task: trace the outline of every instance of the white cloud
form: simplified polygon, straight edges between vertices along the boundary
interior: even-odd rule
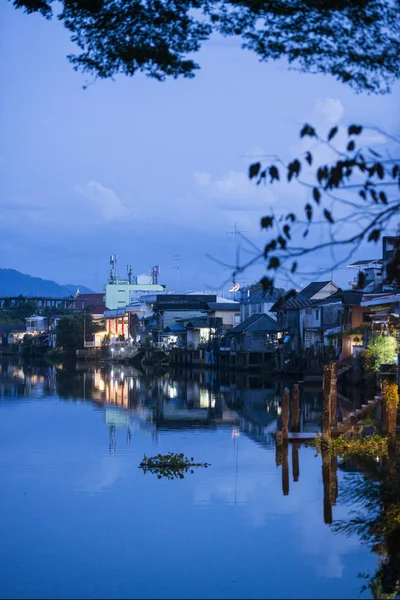
[[[324,119],[324,121],[328,123],[333,125],[339,122],[343,118],[344,114],[344,107],[341,101],[337,99],[327,97],[327,98],[317,100],[315,106],[315,112]]]
[[[212,201],[215,207],[220,209],[244,211],[255,210],[265,211],[268,206],[274,202],[274,198],[268,188],[263,185],[257,186],[254,180],[250,181],[246,171],[231,170],[222,175],[214,177],[210,173],[202,172],[194,173],[194,181],[198,191]]]
[[[102,184],[92,180],[84,184],[74,186],[76,192],[91,202],[98,208],[103,219],[107,221],[116,221],[125,219],[130,216],[130,210],[125,206],[121,200],[113,190],[102,185]]]

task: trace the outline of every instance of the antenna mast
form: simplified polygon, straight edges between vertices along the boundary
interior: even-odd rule
[[[116,254],[111,254],[110,257],[110,275],[109,282],[112,283],[116,283],[117,279],[117,262],[118,258]]]

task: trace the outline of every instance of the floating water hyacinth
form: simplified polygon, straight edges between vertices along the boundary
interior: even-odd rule
[[[139,466],[143,471],[145,473],[149,472],[157,475],[158,479],[165,477],[172,480],[176,478],[183,479],[185,474],[192,473],[194,472],[193,468],[200,467],[208,468],[210,465],[207,463],[195,463],[193,457],[189,458],[185,457],[183,453],[174,453],[170,452],[165,455],[159,454],[153,457],[148,457],[145,455]]]

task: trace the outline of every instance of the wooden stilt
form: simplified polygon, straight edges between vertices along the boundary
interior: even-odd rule
[[[292,391],[292,424],[291,431],[296,433],[300,432],[300,392],[298,384],[294,384]]]

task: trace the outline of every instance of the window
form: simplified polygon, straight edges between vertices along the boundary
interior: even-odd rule
[[[316,309],[315,316],[316,320],[319,320],[320,316],[320,314],[318,313],[320,313],[319,309]]]
[[[311,315],[312,313],[312,309],[306,309],[306,311],[305,311],[307,315]]]
[[[239,324],[240,322],[240,313],[235,313],[234,316],[234,322],[235,324]]]

